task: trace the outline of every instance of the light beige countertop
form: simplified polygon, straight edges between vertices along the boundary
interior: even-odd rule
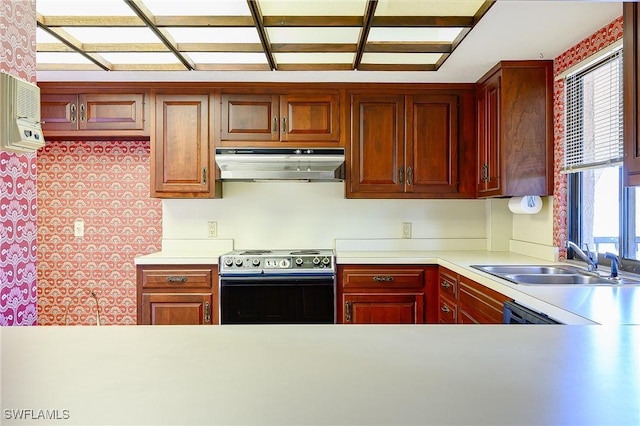
[[[2,425],[459,425],[612,425],[640,425],[640,327],[503,325],[424,325],[386,326],[286,325],[239,326],[1,327],[0,332]],[[46,416],[57,416],[60,420],[44,420]]]
[[[530,308],[544,313],[565,324],[640,324],[640,286],[549,285],[523,285],[515,284],[470,267],[479,264],[554,264],[540,259],[510,252],[495,252],[480,250],[453,250],[449,251],[435,250],[367,250],[356,251],[336,250],[336,261],[338,265],[357,264],[369,264],[373,265],[398,264],[440,265],[480,283],[505,295]],[[217,264],[219,255],[227,251],[212,252],[192,251],[183,252],[172,250],[135,258],[136,265],[155,264]]]

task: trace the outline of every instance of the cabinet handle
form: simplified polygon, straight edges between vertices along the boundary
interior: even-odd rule
[[[488,163],[484,163],[481,167],[481,180],[484,182],[488,181],[488,173],[489,175],[488,166],[489,168]]]
[[[445,313],[449,313],[450,311],[449,307],[446,305],[442,305],[441,307],[441,311]]]
[[[77,120],[77,108],[75,104],[72,104],[70,108],[70,112],[71,116],[70,118],[72,123],[75,124]]]
[[[207,171],[206,167],[203,167],[203,173],[202,175],[203,183],[207,183]]]
[[[347,301],[346,303],[345,301],[345,322],[351,322],[351,303]]]
[[[278,131],[278,118],[279,117],[275,116],[273,118],[273,127],[272,131],[273,133],[277,133]]]
[[[412,185],[413,183],[413,172],[411,167],[410,166],[407,170],[407,183],[408,185]]]
[[[402,167],[400,167],[398,171],[398,178],[399,184],[404,184],[404,168]]]
[[[167,276],[166,279],[167,282],[172,283],[173,283],[177,282],[184,283],[188,281],[188,278],[185,276]]]
[[[391,282],[395,281],[395,278],[392,276],[374,276],[373,279],[374,281],[379,282]]]
[[[287,130],[287,126],[286,124],[287,120],[286,117],[282,117],[282,126],[281,128],[282,134],[286,134]]]
[[[441,283],[441,285],[443,288],[447,288],[447,289],[453,286],[453,284],[447,281],[443,280]]]
[[[80,120],[81,122],[85,122],[86,120],[86,108],[84,104],[80,104]]]
[[[204,322],[208,324],[209,323],[211,322],[211,307],[209,302],[205,302],[205,303]]]

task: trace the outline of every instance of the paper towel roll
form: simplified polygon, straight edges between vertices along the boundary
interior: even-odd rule
[[[508,205],[511,212],[515,214],[535,214],[539,212],[542,208],[542,201],[541,197],[537,196],[524,196],[520,197],[512,197],[509,201]]]

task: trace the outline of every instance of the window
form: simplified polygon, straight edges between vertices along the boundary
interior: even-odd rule
[[[565,153],[564,171],[568,174],[568,215],[569,227],[568,238],[583,247],[587,244],[590,250],[596,250],[602,263],[608,263],[603,256],[605,252],[612,252],[625,259],[640,260],[639,237],[636,224],[640,218],[640,210],[635,206],[639,188],[623,188],[622,183],[623,133],[622,108],[622,49],[618,49],[593,65],[566,78]]]

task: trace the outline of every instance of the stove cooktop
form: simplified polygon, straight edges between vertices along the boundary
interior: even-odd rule
[[[331,249],[261,250],[250,250],[235,250],[222,255],[219,260],[219,275],[244,273],[245,274],[288,273],[335,273],[335,252]]]

